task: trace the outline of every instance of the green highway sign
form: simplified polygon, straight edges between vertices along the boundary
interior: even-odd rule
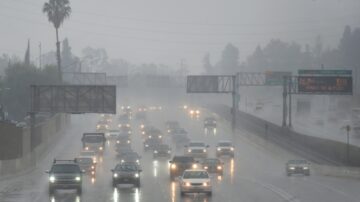
[[[351,76],[352,74],[352,70],[336,69],[319,70],[311,69],[300,69],[299,71],[298,69],[298,74],[301,75],[344,75]]]

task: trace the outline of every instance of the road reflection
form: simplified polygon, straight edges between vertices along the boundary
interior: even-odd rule
[[[159,161],[155,160],[153,162],[153,173],[154,177],[157,177],[158,175],[158,162]]]
[[[230,179],[232,185],[234,181],[234,159],[233,157],[230,161]]]
[[[81,197],[79,195],[72,193],[58,193],[55,195],[50,197],[50,201],[53,202],[58,202],[62,201],[71,202],[81,202]]]
[[[176,189],[175,182],[172,182],[171,185],[171,201],[174,202],[175,202],[176,194]]]

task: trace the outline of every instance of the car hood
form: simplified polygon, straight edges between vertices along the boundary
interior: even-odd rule
[[[201,149],[199,150],[203,149],[206,149],[206,147],[204,146],[202,147],[188,147],[188,149],[194,150],[197,149]]]
[[[182,179],[182,182],[184,182],[187,183],[185,182],[192,183],[199,183],[210,182],[210,179],[206,178],[207,179]]]

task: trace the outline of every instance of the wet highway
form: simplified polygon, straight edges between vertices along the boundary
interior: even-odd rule
[[[191,140],[201,140],[210,145],[210,156],[214,156],[216,143],[220,140],[231,140],[235,146],[235,159],[223,158],[225,165],[223,177],[212,176],[213,188],[213,196],[208,196],[201,194],[190,194],[180,198],[178,183],[170,181],[168,160],[153,160],[151,152],[144,152],[139,131],[140,122],[132,119],[132,147],[142,156],[141,161],[142,168],[140,188],[134,188],[123,184],[116,189],[111,186],[111,170],[118,161],[115,156],[114,146],[113,142],[109,141],[104,155],[100,160],[95,178],[84,177],[82,196],[77,196],[75,192],[70,190],[56,192],[54,198],[48,198],[48,176],[44,171],[49,169],[53,158],[71,159],[77,156],[81,150],[81,143],[80,139],[83,132],[91,132],[95,130],[96,122],[100,117],[99,115],[72,115],[72,124],[64,137],[45,158],[40,160],[36,169],[21,176],[0,181],[0,201],[6,202],[19,201],[52,201],[71,202],[80,201],[89,202],[112,201],[136,202],[140,201],[149,202],[168,201],[175,202],[179,201],[224,202],[238,201],[249,202],[274,202],[285,201],[298,202],[303,201],[314,202],[337,201],[348,202],[358,202],[360,197],[358,189],[360,185],[360,180],[319,176],[315,174],[308,176],[296,176],[286,177],[285,172],[285,163],[290,159],[301,158],[270,143],[256,137],[247,131],[240,129],[233,134],[230,128],[230,123],[202,108],[199,119],[191,118],[188,113],[178,106],[163,106],[162,110],[148,112],[148,123],[159,128],[165,133],[165,121],[176,120],[187,130]],[[218,121],[218,127],[215,133],[205,133],[203,126],[203,118],[210,115],[215,116]],[[173,153],[182,154],[184,149],[177,150],[173,149]],[[165,136],[165,141],[171,144],[171,139]]]

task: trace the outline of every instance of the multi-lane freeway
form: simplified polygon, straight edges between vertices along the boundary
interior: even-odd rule
[[[132,140],[132,147],[142,156],[141,161],[142,168],[140,189],[125,185],[121,185],[117,188],[113,188],[111,184],[111,170],[118,162],[114,148],[114,142],[108,141],[105,153],[98,164],[95,178],[85,177],[83,183],[83,192],[81,196],[70,190],[63,190],[57,191],[54,197],[49,197],[48,190],[49,176],[44,171],[49,169],[53,158],[71,159],[77,156],[82,149],[81,140],[82,133],[94,131],[100,115],[72,115],[72,122],[65,135],[51,150],[44,159],[39,159],[36,168],[20,175],[0,181],[0,201],[6,202],[19,201],[27,202],[36,201],[57,201],[68,202],[77,201],[92,202],[113,201],[136,202],[141,201],[148,202],[171,201],[199,201],[230,202],[234,201],[253,202],[278,202],[282,201],[301,202],[358,202],[360,197],[359,189],[360,180],[330,177],[313,174],[309,176],[296,175],[288,177],[285,172],[285,165],[288,160],[302,158],[294,154],[263,140],[240,128],[232,134],[230,123],[205,109],[201,109],[201,114],[199,119],[190,118],[188,112],[178,106],[164,106],[159,111],[148,112],[148,122],[165,131],[164,123],[169,120],[177,120],[188,132],[191,140],[201,140],[210,145],[210,156],[214,156],[216,143],[220,140],[231,140],[235,147],[235,158],[225,158],[224,174],[222,177],[212,176],[213,190],[212,197],[201,194],[191,194],[181,197],[179,193],[179,187],[177,182],[171,182],[169,178],[169,165],[168,160],[153,160],[151,152],[144,152],[142,141],[139,132],[139,122],[135,120],[130,121],[133,129]],[[205,133],[203,127],[203,120],[204,116],[213,116],[218,120],[216,134]],[[183,149],[173,149],[174,153],[183,154]],[[170,138],[165,136],[165,141],[171,144]]]

